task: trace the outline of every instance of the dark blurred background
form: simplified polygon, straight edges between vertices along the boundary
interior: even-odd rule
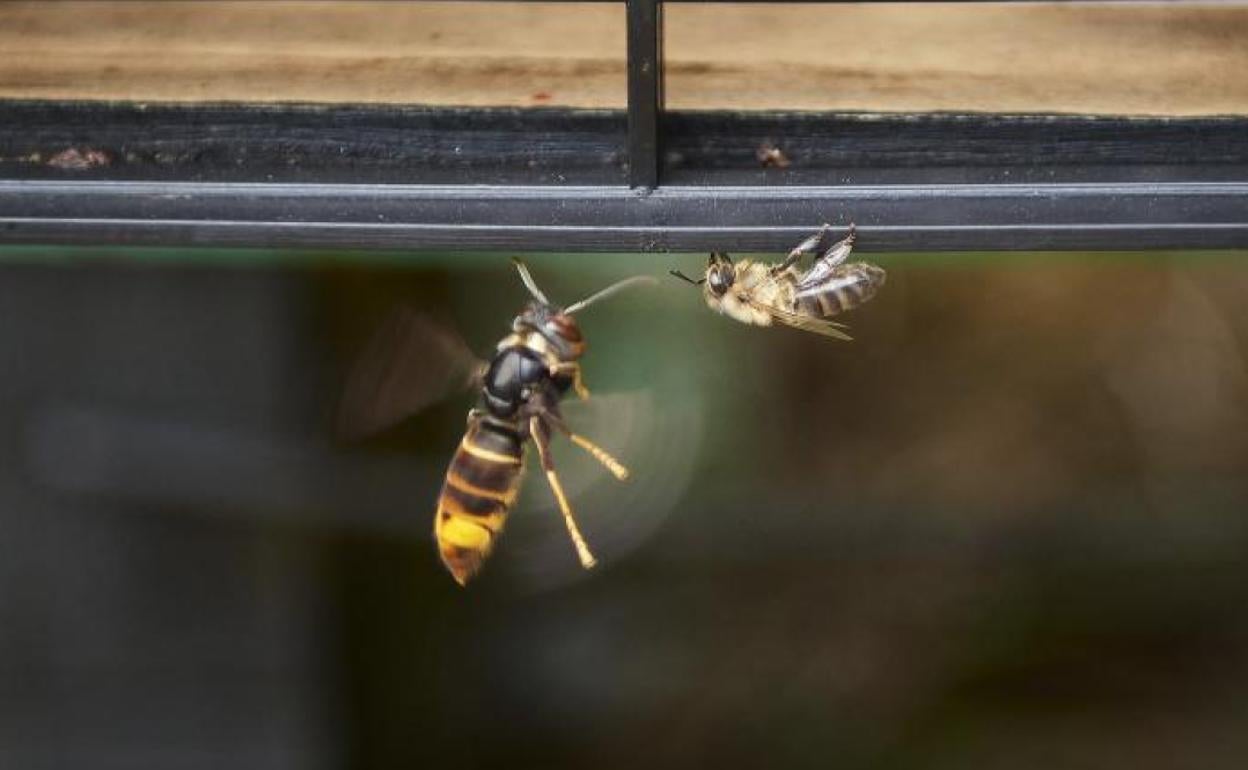
[[[856,340],[848,345],[784,329],[750,329],[712,315],[689,287],[674,280],[585,312],[587,382],[604,408],[569,408],[569,419],[634,467],[635,479],[620,486],[564,443],[557,451],[584,528],[603,565],[581,574],[540,475],[531,476],[499,549],[478,582],[461,591],[438,564],[429,535],[434,496],[472,397],[460,396],[358,446],[336,442],[328,429],[345,371],[390,308],[405,302],[455,325],[486,355],[525,297],[502,255],[306,255],[230,252],[10,249],[0,272],[0,768],[681,767],[1241,767],[1248,754],[1248,480],[1248,277],[1239,254],[873,256],[890,274],[878,299],[849,317]],[[567,303],[626,273],[699,268],[700,257],[531,255],[535,275],[550,295]]]

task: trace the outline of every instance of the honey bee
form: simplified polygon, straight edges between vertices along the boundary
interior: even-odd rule
[[[696,281],[676,270],[670,271],[672,275],[693,284],[702,286],[705,299],[710,309],[747,324],[769,326],[776,322],[796,328],[849,341],[844,325],[827,319],[867,303],[885,282],[886,274],[882,268],[866,262],[845,263],[857,238],[852,223],[846,237],[823,250],[804,273],[797,266],[803,255],[818,253],[832,226],[825,224],[819,231],[796,246],[780,264],[767,264],[744,259],[734,263],[726,254],[715,252],[710,255],[704,277]]]
[[[490,362],[478,360],[456,334],[409,310],[402,310],[379,332],[350,375],[339,414],[339,433],[349,438],[370,434],[411,414],[458,387],[479,388],[479,405],[468,413],[466,430],[450,461],[436,505],[434,535],[442,562],[461,587],[476,575],[493,549],[519,492],[528,442],[532,441],[582,566],[590,569],[597,563],[579,529],[549,452],[552,432],[562,433],[622,481],[629,477],[629,470],[605,450],[571,430],[561,416],[559,403],[569,389],[585,400],[589,397],[579,363],[587,344],[574,317],[577,312],[632,285],[656,282],[648,276],[629,277],[562,309],[549,301],[522,261],[512,260],[533,300],[512,321],[511,332],[498,343]],[[443,361],[443,366],[431,367],[415,363],[415,355],[396,359],[393,352],[399,348]]]

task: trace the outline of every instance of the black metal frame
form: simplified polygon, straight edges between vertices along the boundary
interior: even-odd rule
[[[474,110],[337,106],[197,106],[0,102],[0,242],[617,251],[782,250],[823,222],[859,225],[861,250],[928,250],[1248,248],[1248,118],[1122,119],[1069,116],[666,113],[663,108],[662,0],[628,0],[628,111]],[[788,169],[765,168],[755,153],[766,142],[777,142],[794,161]]]
[[[656,188],[660,181],[660,121],[663,109],[662,6],[659,0],[629,0],[627,8],[628,62],[628,120],[629,184],[635,188]]]

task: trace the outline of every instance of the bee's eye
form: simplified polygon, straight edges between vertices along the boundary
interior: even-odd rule
[[[731,284],[731,280],[727,272],[717,268],[711,270],[707,278],[708,284],[714,293],[721,295],[727,291]]]

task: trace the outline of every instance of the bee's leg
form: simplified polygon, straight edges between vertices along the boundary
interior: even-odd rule
[[[575,521],[564,491],[555,471],[549,448],[549,430],[540,416],[536,415],[530,417],[530,435],[536,445],[542,467],[564,518],[565,522],[581,563],[586,570],[596,566],[596,560],[589,549]]]
[[[849,226],[847,236],[843,239],[835,243],[831,246],[819,257],[819,261],[827,262],[828,266],[836,266],[844,262],[848,257],[856,240],[856,230],[855,226],[852,222]]]
[[[546,418],[548,423],[552,425],[570,439],[573,443],[587,452],[611,472],[619,481],[626,481],[630,475],[629,470],[609,453],[586,438],[575,433],[564,423],[562,419],[548,412]]]
[[[825,223],[821,227],[819,231],[806,239],[793,248],[782,262],[772,267],[770,272],[774,275],[780,273],[797,263],[804,254],[815,254],[831,226]]]
[[[590,392],[584,383],[583,379],[582,370],[580,363],[575,361],[562,362],[551,368],[550,374],[553,377],[563,374],[572,376],[572,386],[578,397],[584,400],[589,398]]]

